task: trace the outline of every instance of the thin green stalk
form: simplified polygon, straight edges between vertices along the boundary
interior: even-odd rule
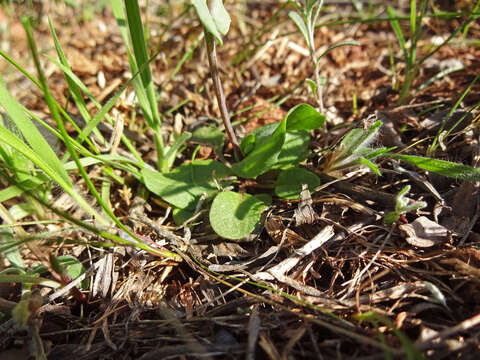
[[[112,107],[120,95],[134,79],[138,76],[138,72],[133,75],[132,79],[128,80],[112,98],[102,107],[88,90],[73,73],[69,73],[70,78],[80,81],[76,84],[79,85],[81,90],[85,92],[85,93],[100,111],[95,115],[91,122],[87,124],[83,130],[83,133],[87,136],[104,116],[112,124],[114,123],[107,114],[108,110]],[[42,89],[42,84],[7,54],[0,49],[0,55],[4,58],[19,71],[23,74],[40,89]],[[139,163],[143,165],[143,161],[131,142],[122,133],[122,140],[124,144],[135,157]],[[54,100],[58,109],[66,119],[70,121],[70,117],[55,99]],[[64,72],[68,72],[63,65],[55,61],[52,62],[56,63]],[[36,119],[39,123],[43,122],[37,118]],[[75,146],[79,147],[82,145],[78,144]],[[30,112],[30,116],[35,117]],[[45,127],[49,126],[42,125]]]
[[[319,5],[317,3],[314,13],[310,13],[305,19],[308,31],[309,39],[308,43],[309,47],[310,54],[314,67],[314,77],[316,85],[316,91],[317,99],[316,99],[322,114],[324,113],[323,90],[323,85],[321,82],[319,64],[319,58],[317,58],[316,54],[315,37],[314,39],[315,26],[321,9],[323,4],[322,0]]]
[[[179,257],[176,253],[166,250],[162,250],[155,248],[153,248],[145,244],[129,231],[132,235],[129,234],[132,238],[138,240],[136,241],[128,240],[104,230],[100,229],[81,220],[75,218],[67,212],[54,208],[50,203],[40,198],[30,191],[26,189],[26,193],[34,198],[47,208],[59,216],[80,227],[98,236],[111,241],[114,243],[122,245],[130,245],[156,255],[170,258],[177,261],[181,259]]]

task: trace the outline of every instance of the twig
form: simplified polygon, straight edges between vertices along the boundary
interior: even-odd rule
[[[479,325],[480,325],[480,313],[472,317],[461,322],[455,326],[451,327],[433,335],[429,337],[417,345],[417,348],[422,351],[430,348],[434,345],[433,342],[436,341],[440,341],[445,339],[457,333],[466,331]]]

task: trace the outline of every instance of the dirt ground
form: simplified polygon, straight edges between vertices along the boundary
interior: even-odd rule
[[[37,289],[43,303],[26,329],[16,327],[6,314],[0,325],[0,359],[26,359],[44,349],[49,359],[222,359],[376,359],[389,358],[474,359],[480,358],[480,236],[478,183],[443,177],[387,158],[378,162],[382,177],[367,171],[324,173],[329,152],[349,129],[365,126],[372,115],[384,123],[376,145],[396,146],[396,152],[424,156],[441,123],[480,71],[480,22],[472,22],[465,37],[457,35],[420,66],[407,102],[399,105],[397,88],[403,78],[405,63],[382,1],[361,15],[349,1],[326,1],[314,39],[320,52],[332,44],[355,39],[360,45],[337,48],[321,59],[319,72],[327,78],[324,93],[327,121],[326,129],[312,133],[311,152],[305,166],[319,174],[324,185],[312,194],[312,208],[318,215],[314,223],[298,225],[293,220],[298,201],[275,199],[263,219],[264,228],[250,241],[227,241],[213,233],[206,214],[187,228],[176,228],[164,202],[152,195],[142,202],[138,181],[122,173],[125,183],[112,188],[110,201],[117,217],[152,241],[168,241],[177,236],[189,245],[178,251],[182,258],[176,261],[119,246],[101,247],[103,240],[81,231],[66,231],[38,243],[40,250],[57,255],[73,255],[84,264],[90,284],[82,290],[84,298],[67,293],[45,304],[53,290]],[[233,25],[218,52],[224,89],[239,137],[269,122],[281,121],[291,107],[302,102],[317,106],[304,78],[313,76],[305,42],[286,13],[292,8],[278,1],[227,1]],[[31,73],[35,74],[20,16],[30,14],[35,20],[34,33],[52,94],[70,114],[79,115],[69,97],[64,73],[46,57],[57,58],[47,20],[50,16],[72,69],[100,103],[104,103],[132,76],[119,29],[108,5],[83,1],[75,8],[62,1],[14,2],[0,9],[1,49]],[[204,123],[215,123],[219,117],[199,21],[183,2],[151,1],[142,9],[150,32],[151,53],[159,54],[151,64],[160,112],[164,114],[165,139]],[[480,83],[476,82],[461,101],[451,121],[472,110],[432,156],[441,159],[478,167]],[[428,11],[456,13],[447,19],[433,16],[425,18],[417,58],[421,58],[462,24],[473,5],[465,1],[437,1]],[[112,110],[124,115],[125,125],[144,161],[155,161],[153,137],[137,109],[130,87]],[[30,111],[53,125],[41,91],[2,58],[0,71],[12,94]],[[407,184],[412,186],[408,198],[425,201],[428,207],[407,214],[397,224],[385,226],[383,215],[395,206],[395,195]],[[20,284],[2,284],[0,296],[9,302],[20,301]],[[267,177],[238,183],[239,188],[255,194],[271,180]],[[461,65],[461,69],[447,75],[415,93],[425,82],[440,71]],[[26,232],[32,234],[61,229],[63,225],[25,225]],[[195,147],[191,145],[176,159],[176,165],[190,159]],[[199,149],[197,158],[215,158],[215,153],[206,146]],[[27,264],[37,263],[36,255],[24,248],[21,252]],[[91,167],[92,178],[100,179],[102,169]],[[224,150],[226,160],[232,157],[232,149],[228,144]],[[84,216],[74,205],[69,210],[73,216]],[[87,99],[87,107],[93,115],[97,108]],[[306,243],[316,247],[305,254]],[[131,220],[133,212],[144,222]],[[408,21],[401,21],[402,28],[408,30]],[[2,270],[10,265],[3,259]],[[77,186],[85,187],[79,176]],[[53,202],[62,195],[53,193]],[[188,55],[180,69],[175,68]]]

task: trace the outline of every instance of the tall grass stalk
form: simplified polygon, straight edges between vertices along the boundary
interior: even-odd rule
[[[161,123],[161,118],[158,109],[153,80],[149,65],[150,60],[147,52],[147,48],[145,36],[141,18],[139,5],[137,0],[124,0],[126,17],[134,56],[129,55],[130,64],[133,71],[140,69],[140,76],[141,82],[136,82],[136,92],[146,120],[148,124],[152,129],[154,133],[154,140],[157,152],[157,168],[161,171],[168,171],[168,165],[165,160],[165,153],[162,134]],[[117,9],[121,0],[113,0],[112,4],[116,9],[116,16],[121,16],[121,12]],[[144,103],[144,94],[148,102],[148,106]]]

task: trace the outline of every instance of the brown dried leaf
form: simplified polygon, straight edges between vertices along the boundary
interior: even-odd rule
[[[434,246],[445,242],[448,240],[450,233],[446,228],[434,222],[423,216],[421,216],[411,223],[400,225],[399,228],[406,236],[406,241],[410,244],[417,247],[426,248]]]
[[[307,240],[292,230],[286,227],[283,223],[280,217],[276,216],[271,216],[266,219],[265,224],[265,228],[268,234],[277,244],[281,243],[284,237],[284,243],[293,245],[299,242],[305,243]]]

